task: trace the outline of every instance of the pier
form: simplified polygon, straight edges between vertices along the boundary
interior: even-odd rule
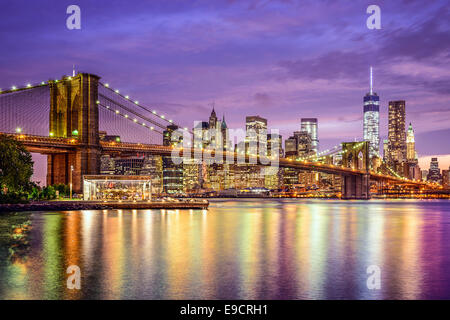
[[[84,210],[97,210],[120,209],[139,209],[143,210],[148,209],[194,209],[203,210],[208,208],[209,204],[208,200],[192,200],[179,201],[154,201],[150,202],[140,201],[132,202],[134,201],[46,201],[32,202],[25,204],[0,204],[0,214],[4,212],[38,211],[61,211]]]

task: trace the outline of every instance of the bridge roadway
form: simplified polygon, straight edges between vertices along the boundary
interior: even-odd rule
[[[372,171],[358,170],[330,164],[325,164],[318,162],[279,158],[279,166],[285,168],[293,168],[301,170],[321,172],[329,174],[352,176],[358,176],[369,175],[371,180],[388,182],[420,187],[431,186],[429,183],[401,178],[389,175],[380,174]],[[69,153],[82,146],[76,138],[65,138],[22,134],[0,133],[0,135],[6,135],[11,136],[22,142],[27,149],[31,152],[44,154],[63,153]],[[170,156],[174,150],[174,148],[166,146],[150,144],[119,142],[112,142],[100,141],[100,147],[103,154],[135,154],[136,152],[146,154],[166,156]],[[225,152],[221,154],[224,160],[227,156],[235,162],[239,160],[243,163],[249,163],[250,160],[257,161],[258,157]],[[211,159],[215,158],[215,151],[206,152],[202,149],[189,150],[193,159],[195,155],[199,160],[205,155]],[[175,149],[181,155],[187,150],[179,149]]]

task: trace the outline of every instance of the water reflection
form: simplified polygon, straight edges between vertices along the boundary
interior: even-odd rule
[[[0,219],[0,298],[5,299],[234,299],[392,299],[450,298],[450,277],[447,271],[450,266],[450,206],[448,201],[385,201],[355,202],[314,200],[215,201],[207,212],[192,210],[123,210],[41,213],[1,214]],[[66,268],[71,265],[79,265],[82,273],[82,290],[70,290],[66,288]],[[382,283],[381,290],[369,290],[366,285],[368,265],[378,265],[381,269]]]

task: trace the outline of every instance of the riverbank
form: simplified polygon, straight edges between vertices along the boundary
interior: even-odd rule
[[[27,204],[0,204],[0,213],[5,212],[37,211],[62,211],[85,210],[125,209],[208,209],[209,203],[207,200],[190,200],[186,201],[179,201],[137,202],[128,202],[110,201],[106,202],[94,201],[43,201],[31,202]]]

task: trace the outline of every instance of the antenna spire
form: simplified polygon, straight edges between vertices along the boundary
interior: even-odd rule
[[[75,65],[73,65],[73,77],[75,77],[76,76]]]
[[[371,65],[370,67],[370,93],[372,96],[373,92],[373,69]]]

